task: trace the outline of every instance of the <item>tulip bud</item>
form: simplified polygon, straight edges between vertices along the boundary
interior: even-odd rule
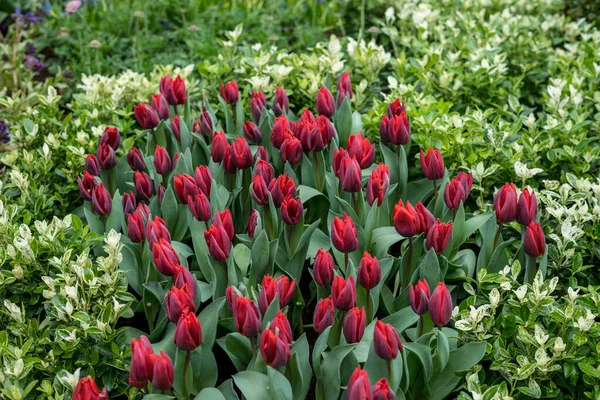
[[[155,216],[153,220],[148,219],[146,230],[146,235],[150,248],[152,248],[154,244],[159,242],[162,239],[168,243],[172,242],[171,241],[171,237],[165,222],[161,217]]]
[[[193,216],[199,221],[205,222],[209,221],[212,214],[212,210],[210,202],[208,198],[201,191],[193,198],[189,195],[188,202],[188,206]]]
[[[242,296],[242,293],[234,286],[228,286],[226,289],[226,300],[229,307],[232,311],[234,309],[235,301],[236,297],[241,296]]]
[[[287,136],[294,136],[290,129],[290,124],[288,119],[284,116],[279,116],[274,120],[270,138],[272,143],[275,148],[280,149],[281,146],[284,140]]]
[[[122,201],[122,205],[123,213],[126,217],[131,214],[135,211],[137,206],[137,202],[133,193],[134,192],[128,192],[130,193],[125,192],[127,193],[123,193]]]
[[[194,313],[195,309],[194,299],[188,289],[187,284],[184,284],[180,289],[175,286],[173,286],[171,290],[166,293],[164,300],[165,311],[170,321],[174,323],[177,323],[182,315],[189,312]]]
[[[348,313],[345,317],[343,324],[343,333],[347,343],[351,344],[359,342],[361,340],[364,333],[366,316],[365,312],[364,307],[359,310],[357,307],[353,307]]]
[[[102,183],[101,183],[93,189],[91,198],[92,206],[92,210],[96,213],[100,215],[104,216],[108,215],[111,211],[112,207],[112,200],[111,196]]]
[[[307,126],[308,132],[307,143],[302,145],[306,151],[318,152],[324,149],[331,141],[335,134],[335,130],[332,123],[327,117],[321,115],[315,119],[315,121]],[[303,127],[301,125],[299,128],[302,134]]]
[[[280,212],[281,217],[284,223],[291,225],[296,225],[300,220],[303,216],[304,211],[302,202],[300,198],[294,199],[293,197],[289,196],[282,202]]]
[[[524,251],[529,255],[533,257],[540,257],[544,255],[546,247],[545,236],[539,222],[531,222],[526,228],[524,239]]]
[[[338,101],[338,107],[340,106],[343,99],[347,97],[350,100],[353,96],[352,86],[350,76],[350,74],[346,71],[341,74],[339,78],[337,83]]]
[[[301,142],[296,137],[290,136],[284,140],[281,146],[280,151],[281,157],[284,162],[288,162],[292,167],[299,163],[302,158],[303,151]]]
[[[333,96],[329,90],[325,87],[321,87],[317,93],[316,104],[317,111],[320,115],[324,115],[325,117],[330,118],[333,116],[335,109],[335,105]]]
[[[181,314],[179,321],[178,321],[174,337],[174,342],[177,348],[186,351],[191,351],[199,347],[202,342],[202,331],[200,323],[193,311]]]
[[[279,296],[279,302],[280,308],[285,307],[291,299],[295,291],[295,278],[291,283],[286,275],[282,275],[276,281],[271,275],[265,275],[263,278],[261,290],[259,294],[259,308],[262,314],[265,314],[269,306],[277,293]]]
[[[235,303],[233,309],[233,316],[237,331],[247,337],[255,337],[260,332],[261,326],[261,319],[259,310],[256,304],[248,298],[240,296],[236,296],[235,299]]]
[[[406,110],[405,106],[403,102],[401,102],[399,98],[398,98],[388,105],[388,107],[387,111],[389,116],[391,117],[395,115],[401,115],[401,114],[406,112]]]
[[[163,239],[159,239],[158,243],[154,243],[152,247],[152,253],[154,262],[156,267],[161,274],[168,276],[173,276],[176,270],[176,267],[180,265],[180,259],[177,253],[173,248],[167,241]]]
[[[371,207],[377,200],[377,206],[381,206],[387,192],[390,180],[389,168],[384,163],[380,163],[372,172],[370,177],[367,183],[366,192],[367,201]]]
[[[313,273],[315,281],[318,285],[322,286],[326,286],[331,285],[333,280],[335,264],[330,252],[323,250],[321,247],[317,252],[314,260],[313,267]]]
[[[263,146],[258,146],[257,150],[255,154],[255,160],[262,160],[268,163],[269,161],[269,156],[267,151],[265,147]]]
[[[351,157],[347,156],[343,159],[339,170],[341,187],[344,191],[351,192],[357,192],[361,191],[362,187],[362,175],[360,166],[358,162],[355,157],[349,158]]]
[[[359,264],[358,273],[358,281],[364,288],[369,289],[373,289],[380,282],[381,276],[381,269],[378,261],[376,257],[372,257],[368,252],[364,252],[363,256]]]
[[[237,83],[234,81],[229,81],[225,85],[221,84],[220,88],[220,92],[221,96],[225,101],[225,102],[229,104],[236,104],[239,98],[239,93]]]
[[[422,149],[420,152],[420,161],[421,167],[427,179],[435,181],[444,178],[445,169],[443,159],[439,150],[434,149],[430,147],[428,150],[426,156]]]
[[[425,245],[427,250],[433,248],[435,252],[439,254],[443,253],[447,246],[451,238],[452,232],[452,223],[447,224],[442,222],[438,220],[432,226],[429,230],[427,234]]]
[[[337,216],[333,219],[331,227],[331,240],[334,247],[339,251],[343,253],[350,253],[354,251],[358,248],[358,241],[357,232],[354,223],[350,217],[344,212],[343,220]]]
[[[408,199],[405,206],[401,199],[395,206],[393,213],[393,221],[396,231],[401,235],[408,238],[416,235],[420,233],[420,217],[415,208],[411,205]]]
[[[216,212],[214,217],[212,223],[216,226],[222,225],[227,233],[230,240],[233,240],[235,233],[233,224],[232,215],[229,209],[224,209],[226,210]]]
[[[391,325],[378,320],[376,323],[374,331],[374,348],[377,355],[381,358],[388,361],[396,358],[399,352],[403,348],[397,330]]]
[[[293,341],[293,337],[291,327],[289,322],[287,318],[283,312],[279,311],[269,325],[269,330],[273,331],[280,338],[290,346],[291,346]]]
[[[214,132],[212,137],[211,156],[214,162],[219,163],[224,159],[226,149],[228,145],[227,139],[224,133],[221,131],[219,132]]]
[[[99,145],[107,144],[115,151],[119,148],[121,138],[118,129],[114,127],[107,126],[104,131],[99,141]]]
[[[262,113],[263,108],[266,106],[266,100],[264,94],[260,91],[251,93],[250,105],[252,115],[254,122],[258,124],[260,120]]]
[[[209,136],[213,134],[213,127],[212,120],[210,114],[206,110],[204,106],[202,108],[203,110],[200,117],[199,132],[194,131],[197,133],[200,133],[206,136]]]
[[[271,330],[267,328],[262,334],[260,338],[260,352],[266,364],[277,369],[285,366],[288,362],[290,358],[290,352],[288,344],[280,338]]]
[[[419,280],[415,286],[412,285],[412,282],[409,286],[409,298],[411,307],[416,314],[421,315],[425,314],[428,310],[428,307],[430,295],[430,291],[429,286],[426,280]]]
[[[165,188],[162,184],[159,184],[157,191],[157,196],[158,204],[161,205],[162,205],[163,200],[166,189]]]
[[[185,104],[187,100],[187,96],[185,82],[180,76],[177,76],[173,82],[172,91],[172,99],[171,103],[174,105],[180,105]]]
[[[154,365],[154,369],[152,379],[152,388],[162,391],[170,390],[173,386],[174,374],[174,370],[172,361],[168,355],[161,350],[160,352],[160,356],[155,359]]]
[[[346,282],[341,276],[335,276],[333,281],[332,292],[332,298],[333,304],[337,310],[347,311],[355,307],[356,303],[356,289],[354,279],[351,275]]]
[[[179,115],[175,115],[171,121],[171,130],[173,134],[177,140],[180,140],[181,136],[180,123],[180,117]]]
[[[244,137],[238,136],[232,143],[231,147],[232,149],[232,155],[234,164],[240,169],[245,169],[251,167],[253,164],[253,157],[248,143]]]
[[[507,183],[499,189],[494,198],[493,204],[497,220],[500,223],[507,223],[516,219],[517,215],[517,194],[515,185],[512,183]]]
[[[462,183],[464,187],[465,191],[466,198],[470,194],[472,187],[473,174],[471,173],[468,174],[464,172],[460,172],[457,176],[458,181]]]
[[[374,144],[371,144],[368,138],[363,138],[362,132],[354,135],[350,135],[348,139],[348,146],[347,151],[350,157],[355,157],[361,168],[361,169],[365,169],[371,166],[375,159]]]
[[[154,355],[151,343],[146,336],[142,335],[139,340],[133,338],[131,342],[131,351],[132,355],[131,359],[129,384],[133,386],[141,389],[146,387],[148,383],[152,380],[154,369],[154,361],[159,356]]]
[[[141,213],[145,220],[147,220],[150,218],[151,214],[151,212],[149,208],[146,204],[139,202],[141,203],[138,203],[136,210],[140,210]],[[131,194],[133,193],[131,192],[130,192]]]
[[[156,113],[152,107],[146,103],[141,103],[133,107],[134,111],[135,117],[139,125],[144,129],[153,129],[157,126],[159,122],[158,117]]]
[[[194,179],[190,175],[184,174],[179,174],[173,178],[173,186],[176,194],[179,199],[183,204],[187,204],[189,197],[195,198],[199,190],[197,185]]]
[[[196,279],[191,273],[187,267],[180,265],[175,268],[174,277],[173,275],[174,287],[182,289],[184,285],[187,285],[187,289],[190,294],[192,299],[195,299],[197,291],[197,284]]]
[[[108,144],[101,144],[98,149],[97,158],[101,167],[105,170],[109,170],[115,167],[117,163],[116,154],[112,147]]]
[[[406,145],[410,139],[410,123],[405,113],[404,112],[398,115],[384,115],[380,124],[380,131],[381,141],[385,143],[390,143],[396,145]]]
[[[285,173],[285,175],[281,175],[275,179],[270,182],[268,189],[272,196],[275,207],[279,208],[284,199],[289,196],[296,197],[296,187],[295,183],[292,178],[289,177],[288,173]]]
[[[450,209],[455,211],[459,209],[461,202],[464,203],[468,195],[465,192],[465,187],[461,181],[457,177],[453,177],[451,181],[446,184],[444,191],[444,199],[446,206]]]
[[[247,229],[247,233],[250,238],[254,238],[255,232],[258,225],[259,219],[259,214],[256,209],[252,209],[248,220]]]
[[[137,171],[141,172],[146,170],[146,165],[144,161],[143,157],[138,148],[134,147],[127,153],[127,160],[130,167],[133,171]]]
[[[361,369],[359,364],[356,368],[350,377],[347,385],[346,398],[348,400],[372,400],[371,393],[371,389],[370,384],[369,377],[366,371]]]
[[[526,187],[522,192],[519,198],[518,203],[517,220],[520,224],[524,226],[528,226],[531,222],[535,221],[536,215],[537,217],[538,207],[535,192],[531,191],[531,193]]]
[[[429,315],[436,326],[441,327],[447,325],[452,314],[452,298],[444,282],[439,282],[432,294],[429,300]]]
[[[229,255],[230,251],[231,243],[227,233],[222,225],[217,226],[211,225],[208,231],[204,231],[204,235],[209,251],[210,255],[216,260],[222,262],[226,261]]]
[[[90,201],[92,200],[92,194],[93,190],[98,184],[95,178],[86,171],[84,171],[84,176],[82,180],[80,177],[77,178],[80,196],[85,200]]]
[[[266,161],[259,159],[256,163],[255,167],[254,168],[253,175],[259,175],[263,178],[265,183],[267,182],[271,182],[271,181],[274,177],[274,170],[273,166]]]
[[[226,173],[231,174],[236,174],[237,172],[237,166],[234,159],[232,146],[228,145],[225,149],[222,166]]]
[[[140,243],[144,241],[145,237],[145,230],[144,221],[141,213],[138,209],[132,214],[127,215],[127,234],[130,240],[135,243]]]
[[[136,196],[140,201],[145,201],[150,199],[152,195],[153,189],[152,181],[148,175],[144,172],[134,172],[134,184]]]
[[[88,154],[86,157],[84,165],[84,171],[88,172],[90,175],[94,176],[98,176],[99,174],[100,165],[97,158],[92,154]]]
[[[268,204],[268,196],[269,194],[267,186],[262,176],[256,175],[252,177],[251,192],[252,196],[258,205],[264,206],[264,205]]]
[[[170,117],[170,111],[169,104],[165,96],[164,97],[161,93],[152,95],[152,103],[154,108],[157,113],[159,118],[163,120],[168,120]]]
[[[313,327],[318,333],[322,333],[326,328],[334,324],[334,312],[335,312],[331,298],[331,296],[327,297],[318,301],[313,314]]]
[[[158,174],[163,175],[168,174],[171,170],[171,159],[166,149],[162,146],[156,145],[154,157],[154,165],[156,170]]]
[[[210,169],[206,166],[202,165],[196,168],[194,176],[194,180],[196,184],[200,191],[204,193],[206,196],[210,196],[210,192],[212,183],[212,175]]]
[[[382,378],[374,384],[371,390],[371,395],[372,393],[373,400],[396,400],[396,394],[392,391],[386,378]]]
[[[77,384],[74,390],[72,398],[74,400],[108,400],[108,394],[106,388],[103,388],[102,392],[100,392],[96,383],[91,376],[87,376],[87,377],[80,380]]]
[[[256,124],[249,120],[248,120],[244,122],[243,127],[243,131],[247,139],[250,140],[255,143],[260,143],[262,140],[262,133]]]
[[[420,201],[416,204],[415,209],[419,218],[419,233],[427,233],[435,221],[435,217]]]

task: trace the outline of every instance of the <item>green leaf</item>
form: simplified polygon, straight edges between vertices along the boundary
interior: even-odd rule
[[[290,384],[288,380],[280,372],[273,368],[267,365],[267,374],[269,383],[268,388],[272,399],[292,400],[292,389]]]
[[[356,345],[354,344],[350,344],[346,345],[339,345],[332,349],[330,353],[325,358],[321,367],[321,376],[317,383],[321,389],[325,399],[337,399],[340,391],[341,385],[340,369],[342,362],[352,351]]]
[[[345,146],[346,145],[351,132],[353,119],[351,106],[348,98],[345,98],[342,103],[340,107],[337,111],[334,116],[335,126],[336,131],[338,135],[340,145]]]
[[[95,233],[102,235],[104,235],[105,229],[104,224],[97,215],[87,208],[83,208],[85,217],[88,225],[90,226],[90,230]]]
[[[291,372],[291,379],[293,392],[296,399],[305,399],[310,389],[312,374],[312,370],[309,359],[310,350],[306,334],[304,334],[295,341],[291,350],[291,357],[290,362],[288,365]]]
[[[199,391],[205,388],[211,388],[216,384],[218,377],[218,366],[215,357],[210,348],[206,343],[202,343],[200,347],[191,353],[190,361],[191,369],[193,372],[193,385],[188,387],[193,387],[193,392]]]
[[[215,340],[218,323],[218,318],[222,308],[225,303],[226,299],[223,297],[214,301],[201,311],[198,317],[200,321],[202,328],[203,338],[203,342],[211,349]]]
[[[321,367],[322,357],[324,352],[327,348],[327,344],[330,332],[333,327],[329,326],[321,333],[317,339],[314,345],[312,355],[312,360],[315,373],[317,377],[321,377]]]
[[[124,220],[122,205],[122,197],[118,189],[114,194],[112,201],[112,206],[111,211],[107,219],[105,231],[109,233],[111,229],[114,229],[117,233],[121,231],[121,227]]]
[[[269,271],[269,248],[270,246],[266,231],[262,230],[259,234],[254,240],[251,251],[252,267],[257,276],[257,280],[261,280],[263,276],[268,274],[272,274],[273,271]]]
[[[433,368],[433,364],[430,350],[429,346],[416,342],[410,342],[404,344],[404,348],[414,355],[418,358],[423,369],[425,382],[428,382],[432,375]]]
[[[401,235],[399,235],[393,226],[388,226],[384,227],[378,228],[373,231],[371,247],[373,255],[379,259],[386,258],[389,248],[396,243],[404,239]]]
[[[195,398],[195,400],[227,400],[224,396],[218,389],[214,388],[204,388]]]
[[[281,266],[292,278],[297,280],[297,285],[299,285],[303,270],[306,257],[310,242],[311,237],[313,233],[321,222],[318,220],[312,224],[304,231],[294,254],[286,266]]]
[[[242,371],[233,376],[233,379],[236,385],[247,400],[265,400],[271,398],[268,388],[269,386],[269,381],[268,376],[255,371]]]
[[[441,273],[438,257],[434,250],[430,249],[422,260],[419,266],[419,274],[421,279],[425,279],[432,288],[435,288],[439,282],[443,280]]]
[[[447,338],[445,334],[440,330],[436,330],[437,342],[437,351],[438,369],[443,370],[446,366],[448,362],[449,356],[449,343]]]

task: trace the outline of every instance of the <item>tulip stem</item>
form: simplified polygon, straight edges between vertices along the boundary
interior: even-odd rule
[[[371,321],[373,316],[372,314],[371,299],[370,293],[370,289],[367,289],[366,292],[366,313],[367,321]]]
[[[391,360],[386,360],[387,371],[390,384],[392,384],[392,367]]]
[[[255,337],[251,337],[250,339],[252,352],[255,360],[257,358],[256,341]]]
[[[343,329],[343,323],[345,315],[345,311],[344,310],[340,310],[339,319],[339,334],[337,342],[338,345],[341,341]]]
[[[188,367],[190,363],[191,352],[187,351],[185,360],[184,364],[183,375],[183,390],[184,398],[188,399],[188,381],[187,377]]]
[[[345,271],[346,275],[348,273],[349,261],[349,253],[344,253],[345,261]]]
[[[419,326],[418,333],[418,337],[420,337],[423,335],[424,327],[424,316],[422,315],[420,315],[419,320]]]
[[[496,247],[501,234],[501,232],[503,228],[503,223],[500,223],[494,239],[493,248],[495,249]]]
[[[537,273],[537,257],[533,256],[528,256],[530,260],[531,266],[531,281],[529,282],[533,282]]]
[[[431,181],[433,182],[433,190],[434,198],[437,198],[438,194],[438,189],[437,185],[436,180]]]

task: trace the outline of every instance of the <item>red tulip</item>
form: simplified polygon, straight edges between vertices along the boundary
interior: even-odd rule
[[[398,98],[388,105],[388,107],[387,111],[389,116],[391,117],[395,115],[401,115],[402,113],[406,113],[406,109],[404,103],[399,100],[401,99]]]
[[[290,358],[290,351],[287,343],[276,335],[272,330],[268,329],[262,332],[260,339],[260,352],[266,364],[277,369],[285,366],[288,362]]]
[[[226,210],[216,212],[212,222],[214,226],[219,226],[219,225],[223,226],[228,236],[229,240],[233,240],[235,234],[234,229],[232,215],[229,209],[224,209]]]
[[[266,161],[261,159],[256,162],[256,164],[254,168],[253,175],[259,175],[263,178],[265,183],[270,182],[274,177],[274,170],[273,166]]]
[[[429,286],[426,280],[419,280],[414,287],[411,282],[409,289],[409,298],[411,307],[416,314],[421,315],[425,314],[428,310],[428,306],[430,297],[430,291]]]
[[[108,144],[100,144],[98,148],[97,157],[100,166],[105,170],[109,170],[115,167],[117,163],[116,154],[113,148]]]
[[[407,201],[405,206],[401,199],[395,206],[393,214],[393,222],[397,232],[404,237],[411,237],[420,233],[420,217],[415,208]]]
[[[88,154],[86,157],[84,165],[84,171],[88,172],[89,174],[93,176],[97,176],[99,175],[100,165],[97,158],[92,154]]]
[[[193,216],[199,221],[205,222],[210,220],[212,213],[211,205],[209,200],[201,191],[193,198],[189,195],[188,202],[188,206]]]
[[[286,137],[293,136],[293,132],[290,131],[290,123],[288,119],[284,116],[280,116],[274,119],[270,140],[275,148],[280,149],[281,146]]]
[[[164,120],[168,120],[170,117],[170,111],[169,104],[165,96],[164,97],[161,93],[152,95],[152,104],[160,119]]]
[[[194,178],[189,175],[185,174],[177,174],[173,179],[173,186],[176,194],[179,199],[183,204],[187,204],[189,197],[195,198],[199,191],[198,187]]]
[[[354,251],[358,248],[358,241],[357,232],[354,223],[350,217],[344,212],[344,216],[343,219],[337,216],[333,219],[331,227],[331,239],[332,243],[337,250],[343,253],[350,253]]]
[[[268,200],[269,192],[265,181],[261,175],[254,175],[252,179],[251,190],[252,197],[253,197],[257,204],[263,206],[268,204]]]
[[[108,400],[108,394],[106,388],[103,388],[102,392],[100,392],[96,383],[91,376],[87,376],[87,377],[80,380],[79,381],[76,386],[73,393],[72,400]]]
[[[296,225],[300,220],[303,216],[304,211],[302,202],[300,198],[294,199],[293,197],[289,196],[282,202],[280,212],[281,217],[284,223],[291,225]]]
[[[159,272],[164,275],[169,276],[173,276],[175,272],[176,267],[180,265],[180,259],[177,253],[173,248],[167,241],[163,239],[159,239],[158,243],[154,243],[152,247],[152,253],[154,262]]]
[[[342,163],[339,169],[339,175],[341,187],[344,191],[349,192],[357,192],[361,191],[362,187],[362,179],[361,168],[358,162],[355,157],[349,158],[351,157],[347,156],[342,160]]]
[[[241,296],[242,296],[242,293],[234,286],[228,286],[226,289],[226,300],[229,307],[232,311],[234,309],[235,301],[236,297]]]
[[[273,102],[273,109],[276,116],[281,116],[285,110],[285,113],[289,113],[289,100],[286,91],[280,86],[278,86],[275,92],[275,98]]]
[[[415,207],[415,209],[419,218],[419,233],[427,233],[435,221],[435,218],[431,212],[420,202],[418,202]]]
[[[131,214],[136,210],[137,205],[137,201],[132,191],[128,193],[126,191],[124,194],[123,192],[122,203],[122,207],[124,216],[126,217]]]
[[[356,303],[356,288],[354,279],[351,275],[346,282],[341,276],[335,276],[333,281],[332,292],[332,300],[334,305],[337,310],[347,311],[355,307]]]
[[[348,72],[343,72],[340,76],[337,83],[337,91],[338,93],[337,102],[339,108],[344,98],[348,98],[350,100],[353,96],[352,86],[350,76]]]
[[[258,127],[255,123],[249,120],[248,120],[244,122],[243,127],[243,131],[247,139],[250,140],[255,143],[260,143],[262,140],[262,133]]]
[[[257,210],[253,209],[252,209],[248,220],[247,229],[247,233],[250,238],[254,238],[255,233],[259,220],[259,214]]]
[[[372,400],[372,397],[370,384],[369,377],[366,371],[361,369],[360,365],[356,367],[356,368],[349,379],[347,386],[346,397],[347,400]]]
[[[227,139],[224,133],[222,131],[218,132],[214,132],[212,138],[211,155],[213,162],[220,163],[224,159],[226,148],[227,150],[228,144]]]
[[[242,169],[250,168],[253,164],[253,158],[251,150],[245,138],[239,136],[232,142],[231,149],[232,153],[233,161],[237,168]]]
[[[196,278],[193,276],[187,267],[179,265],[175,268],[174,277],[173,275],[174,286],[178,288],[178,289],[182,289],[185,284],[187,287],[192,299],[195,299],[197,288]]]
[[[374,384],[371,390],[372,395],[374,400],[396,400],[396,396],[390,387],[388,382],[386,378],[382,378]]]
[[[534,221],[537,215],[538,210],[538,206],[536,198],[535,192],[531,191],[531,193],[526,187],[522,192],[519,198],[518,203],[517,220],[522,226],[527,226]]]
[[[295,182],[289,176],[287,172],[285,175],[281,175],[275,179],[270,182],[268,189],[272,196],[275,207],[279,208],[284,199],[289,196],[296,197],[296,187]]]
[[[410,139],[410,123],[405,112],[400,114],[391,116],[384,115],[380,124],[380,134],[382,142],[387,143],[391,143],[395,145],[406,145]]]
[[[141,203],[138,203],[136,210],[140,210],[144,218],[147,220],[150,218],[151,214],[151,212],[149,208],[146,204],[139,202]],[[134,192],[130,192],[131,194]]]
[[[145,237],[145,231],[144,220],[140,211],[136,210],[133,214],[129,214],[127,217],[127,234],[130,240],[135,243],[140,243],[144,241]]]
[[[169,104],[174,105],[180,105],[185,104],[187,100],[187,96],[185,84],[184,80],[179,76],[178,76],[173,80],[169,74],[161,79],[160,85],[160,89],[161,93],[165,96]]]
[[[347,343],[356,343],[360,341],[364,333],[366,316],[365,312],[364,307],[359,310],[357,307],[353,307],[347,314],[344,319],[343,324],[343,333]]]
[[[181,139],[181,131],[180,127],[181,125],[180,123],[181,119],[179,115],[175,115],[171,121],[171,130],[176,139],[179,140]]]
[[[212,175],[210,169],[206,166],[202,165],[196,168],[194,176],[194,180],[199,190],[207,196],[210,196],[210,192],[212,183]]]
[[[237,167],[233,154],[233,150],[231,145],[227,145],[225,149],[222,166],[226,173],[231,174],[236,174],[237,172]]]
[[[470,193],[472,188],[472,183],[473,177],[472,172],[468,174],[464,172],[460,172],[457,176],[456,178],[462,183],[465,189],[465,193],[467,197]]]
[[[170,321],[174,323],[177,323],[182,315],[189,312],[195,312],[195,308],[194,299],[191,294],[186,283],[180,289],[175,286],[173,286],[171,290],[166,293],[164,300],[165,311]]]
[[[311,130],[309,134],[309,147],[310,151],[315,152],[321,151],[326,146],[329,144],[335,135],[335,130],[332,123],[328,118],[323,115],[318,116],[312,125]]]
[[[325,117],[330,118],[333,116],[335,109],[335,105],[333,96],[329,90],[325,87],[321,87],[317,93],[316,104],[317,111],[320,115],[324,115]]]
[[[436,326],[441,327],[446,325],[450,320],[452,312],[452,298],[444,282],[439,282],[432,294],[429,300],[429,315]]]
[[[368,252],[364,252],[363,256],[359,264],[357,276],[358,277],[358,281],[364,288],[369,289],[373,289],[380,282],[381,276],[381,269],[378,261],[376,257],[372,257]]]
[[[333,280],[335,264],[330,252],[320,248],[317,252],[314,260],[313,267],[313,273],[315,281],[318,285],[322,286],[326,286],[331,285]]]
[[[156,358],[154,364],[154,368],[152,380],[152,388],[162,391],[170,390],[173,386],[174,374],[174,370],[172,361],[168,355],[161,350],[160,352],[160,356]]]
[[[158,174],[163,175],[168,174],[171,170],[171,159],[168,152],[163,146],[156,145],[154,157],[154,165],[156,170]]]
[[[291,327],[289,322],[287,318],[283,312],[279,311],[269,325],[269,330],[273,331],[280,338],[290,346],[291,346],[293,341],[293,337]]]
[[[303,151],[301,142],[296,138],[292,136],[288,136],[283,142],[280,148],[281,157],[284,162],[289,162],[290,166],[295,166],[302,158]]]
[[[544,255],[546,247],[545,236],[539,222],[531,222],[526,228],[524,239],[524,249],[527,254],[533,257],[540,257]]]
[[[225,101],[225,102],[229,104],[234,104],[238,102],[239,96],[239,92],[237,84],[235,81],[229,81],[225,85],[221,84],[220,91],[221,96]]]
[[[374,144],[371,144],[368,138],[363,138],[362,132],[355,135],[350,135],[348,139],[348,148],[347,150],[350,157],[355,157],[360,165],[361,169],[365,169],[369,167],[373,163],[375,159]]]
[[[287,276],[283,275],[276,280],[271,275],[265,275],[263,278],[261,290],[259,294],[259,307],[262,314],[265,314],[269,306],[277,294],[279,298],[280,309],[286,306],[292,298],[295,291],[295,287],[296,279],[290,282]]]
[[[146,230],[146,235],[150,248],[152,248],[154,244],[159,242],[161,239],[169,243],[171,242],[171,237],[165,222],[161,217],[155,216],[153,220],[148,219]]]
[[[116,151],[119,147],[121,138],[118,129],[114,127],[107,126],[104,131],[99,141],[99,145],[107,144]]]
[[[213,126],[210,114],[208,112],[204,106],[202,106],[202,112],[200,118],[199,128],[199,132],[195,131],[196,133],[200,133],[206,136],[208,136],[212,135],[213,131]]]
[[[314,122],[316,119],[312,112],[308,109],[305,109],[302,113],[298,121],[299,122],[304,122],[302,121],[310,122]]]
[[[387,192],[390,180],[389,168],[384,163],[380,163],[372,172],[370,177],[367,183],[366,190],[367,201],[371,207],[377,200],[377,206],[381,206]]]
[[[446,206],[450,209],[455,211],[459,209],[461,202],[464,203],[468,195],[465,191],[465,185],[457,177],[453,177],[451,181],[446,184],[444,191],[444,199]]]
[[[260,91],[251,93],[250,106],[254,122],[258,124],[260,120],[262,113],[263,108],[266,106],[266,100],[264,94]]]
[[[141,389],[146,387],[148,383],[152,381],[154,370],[154,361],[159,356],[154,355],[151,343],[146,336],[142,335],[139,340],[133,338],[131,342],[131,351],[132,355],[130,367],[130,376],[129,381],[130,385]]]
[[[507,183],[499,189],[494,198],[493,204],[497,220],[500,223],[507,223],[517,219],[517,194],[515,185],[512,183]]]
[[[92,200],[92,194],[93,190],[98,184],[95,178],[86,171],[84,173],[83,180],[79,177],[77,178],[80,196],[85,200],[90,201]]]
[[[448,224],[441,222],[438,219],[432,226],[429,230],[426,237],[425,246],[427,250],[433,248],[435,252],[439,254],[443,253],[447,246],[451,238],[452,234],[452,230],[453,224],[451,223]]]
[[[134,107],[134,111],[135,117],[139,125],[144,129],[153,129],[157,126],[159,122],[158,117],[156,113],[152,107],[146,103],[141,103]]]
[[[332,301],[331,296],[326,298],[318,300],[313,316],[313,327],[318,333],[322,333],[326,328],[334,324],[334,309]]]
[[[149,176],[144,172],[134,172],[134,184],[136,197],[141,201],[145,201],[150,199],[152,195],[153,189],[153,185],[151,180]]]
[[[391,325],[378,320],[376,323],[374,331],[374,348],[377,355],[381,358],[388,361],[396,358],[399,352],[403,348],[397,330]]]
[[[268,163],[269,161],[269,156],[267,151],[265,147],[263,146],[258,146],[258,147],[255,154],[255,160],[262,160]]]
[[[428,150],[426,156],[422,149],[420,152],[420,161],[421,167],[426,177],[430,180],[438,180],[444,178],[445,169],[443,159],[439,150],[430,147]]]
[[[246,297],[239,296],[235,297],[235,302],[233,312],[234,321],[238,332],[247,337],[255,337],[260,332],[261,326],[261,319],[259,310],[256,304],[251,300]]]
[[[101,183],[93,189],[91,198],[92,206],[92,210],[96,213],[100,215],[104,216],[108,215],[111,211],[112,207],[112,200],[111,196],[106,189],[102,183]]]
[[[127,158],[129,166],[134,171],[146,171],[146,165],[143,157],[141,153],[138,148],[134,147],[127,153]]]
[[[217,226],[211,225],[208,231],[204,231],[204,235],[209,251],[210,255],[216,260],[222,262],[226,261],[229,255],[230,251],[231,243],[228,235],[225,229],[222,225]]]
[[[193,311],[190,311],[181,315],[178,321],[174,337],[174,342],[177,348],[186,351],[191,351],[199,347],[202,342],[202,331],[200,323],[197,317]]]

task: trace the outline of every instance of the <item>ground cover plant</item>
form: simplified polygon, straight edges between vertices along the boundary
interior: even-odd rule
[[[390,2],[153,2],[29,1],[1,6],[0,131],[0,296],[2,303],[0,398],[293,399],[598,398],[598,262],[600,255],[600,180],[598,172],[598,33],[591,10],[586,21],[576,13],[588,5],[548,1],[499,0],[456,4],[445,0]]]

